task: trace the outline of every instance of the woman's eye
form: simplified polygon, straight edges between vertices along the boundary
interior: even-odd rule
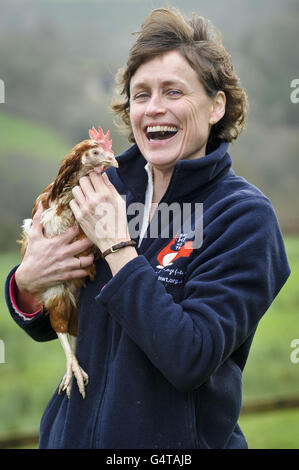
[[[175,97],[181,95],[181,92],[178,90],[172,90],[174,89],[170,90],[166,93],[169,95]]]
[[[137,100],[141,100],[146,99],[149,95],[148,93],[144,92],[140,93],[137,93],[139,94],[135,95],[134,99]]]

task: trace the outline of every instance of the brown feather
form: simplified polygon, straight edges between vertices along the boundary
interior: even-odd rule
[[[97,145],[94,141],[88,140],[84,140],[75,146],[67,156],[63,160],[59,172],[55,181],[49,193],[49,200],[52,201],[56,200],[65,190],[65,186],[75,186],[78,182],[75,178],[80,168],[81,164],[81,158],[84,153],[89,149],[97,147]]]

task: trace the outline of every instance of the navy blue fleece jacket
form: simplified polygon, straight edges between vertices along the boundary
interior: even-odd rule
[[[184,231],[168,238],[146,236],[138,249],[139,256],[128,263],[113,277],[105,260],[98,260],[96,277],[82,292],[80,298],[77,358],[90,377],[84,401],[75,385],[70,396],[54,394],[43,415],[40,430],[40,448],[152,448],[247,448],[246,441],[237,423],[242,403],[241,376],[258,323],[285,282],[290,272],[278,223],[270,202],[258,189],[233,172],[227,143],[223,142],[217,149],[200,159],[177,162],[168,188],[161,202],[168,203],[203,203],[203,238],[201,246],[192,249]],[[126,195],[127,204],[144,201],[147,177],[144,167],[146,162],[136,145],[118,157],[119,169],[108,169],[109,177],[120,193]],[[7,305],[15,321],[36,341],[46,341],[57,337],[43,311],[31,320],[23,320],[12,307],[8,286],[15,267],[8,276],[6,287]]]

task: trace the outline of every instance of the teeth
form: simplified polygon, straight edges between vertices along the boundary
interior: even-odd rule
[[[178,130],[178,128],[173,126],[148,126],[146,130],[148,132],[146,133],[161,132],[177,132]]]

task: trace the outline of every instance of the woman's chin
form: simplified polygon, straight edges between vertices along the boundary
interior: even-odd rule
[[[158,169],[169,169],[173,167],[180,158],[177,154],[172,154],[168,152],[162,151],[158,152],[152,152],[149,154],[145,156],[146,160],[154,167]]]

